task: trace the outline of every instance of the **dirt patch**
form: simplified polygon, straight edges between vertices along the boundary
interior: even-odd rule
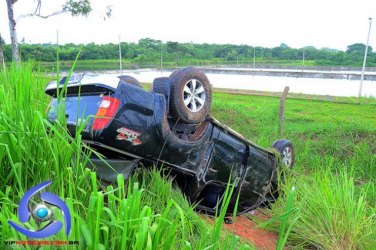
[[[242,241],[250,242],[254,246],[258,249],[263,250],[276,250],[276,245],[278,238],[278,234],[261,228],[256,228],[257,224],[251,220],[245,215],[237,216],[235,223],[229,224],[224,224],[226,229],[231,232],[240,237]],[[256,216],[260,220],[264,221],[269,220],[265,216],[259,213],[255,213],[257,214],[251,216]],[[204,219],[210,223],[214,223],[214,218],[205,216]]]
[[[255,227],[258,226],[254,222],[249,219],[244,215],[241,216],[237,217],[235,223],[231,224],[227,224],[225,225],[228,230],[239,236],[244,240],[250,242],[258,249],[269,250],[273,250],[276,248],[276,244],[278,237],[277,233]]]

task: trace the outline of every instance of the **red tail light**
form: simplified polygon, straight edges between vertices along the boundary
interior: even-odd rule
[[[106,96],[104,96],[97,112],[94,121],[92,129],[95,130],[101,130],[105,128],[110,122],[115,115],[118,110],[120,103],[121,102],[117,99],[112,97]]]

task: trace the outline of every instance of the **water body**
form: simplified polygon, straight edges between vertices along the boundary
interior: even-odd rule
[[[302,78],[288,77],[264,76],[247,74],[225,73],[208,73],[207,75],[210,81],[215,88],[241,89],[248,90],[282,92],[285,86],[290,86],[290,93],[297,93],[319,95],[323,95],[349,97],[358,97],[360,81],[358,80],[335,79],[315,78]],[[123,74],[133,76],[141,82],[152,82],[154,78],[169,76],[172,71],[144,70],[124,70]],[[376,97],[376,81],[367,81],[369,80],[363,82],[362,96],[369,97]],[[119,75],[119,71],[113,71],[109,74]]]

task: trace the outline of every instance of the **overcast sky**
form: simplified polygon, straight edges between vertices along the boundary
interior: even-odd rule
[[[296,48],[311,45],[318,48],[327,47],[345,50],[346,46],[358,42],[366,43],[369,22],[368,17],[374,17],[376,21],[376,0],[316,0],[312,1],[296,0],[232,0],[228,1],[218,0],[192,0],[186,1],[170,0],[92,0],[94,12],[88,17],[72,17],[68,14],[52,17],[48,19],[32,18],[24,18],[19,20],[17,25],[19,41],[24,38],[27,43],[56,43],[56,30],[59,30],[59,43],[117,43],[119,34],[123,42],[136,42],[141,38],[147,37],[164,41],[170,41],[204,43],[218,43],[247,44],[252,46],[275,47],[283,43]],[[5,0],[0,0],[0,32],[9,44],[9,30]],[[32,0],[19,0],[15,5],[15,16],[32,12],[36,3]],[[64,2],[63,0],[44,0],[42,11],[46,14],[54,10]],[[105,7],[107,3],[112,3],[113,9],[111,18],[107,20],[102,19]],[[371,32],[370,45],[376,48],[376,23]]]

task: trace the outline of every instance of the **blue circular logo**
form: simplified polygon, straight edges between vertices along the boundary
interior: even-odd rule
[[[36,211],[36,215],[41,218],[45,218],[48,214],[48,210],[45,208],[40,208]]]
[[[48,192],[40,192],[40,198],[43,202],[36,205],[32,208],[30,208],[29,203],[32,197],[46,187],[51,184],[51,181],[47,181],[36,186],[27,191],[22,198],[19,205],[18,210],[18,217],[20,222],[24,223],[28,222],[31,216],[35,221],[39,222],[44,222],[49,221],[49,223],[42,228],[38,230],[34,230],[26,228],[12,221],[8,221],[9,225],[11,226],[19,232],[25,235],[30,238],[45,238],[55,234],[59,232],[63,228],[63,223],[54,219],[52,216],[52,212],[49,208],[49,206],[53,206],[60,209],[63,215],[64,220],[65,224],[65,233],[68,237],[71,225],[71,218],[69,210],[67,206],[60,198],[53,194]]]

